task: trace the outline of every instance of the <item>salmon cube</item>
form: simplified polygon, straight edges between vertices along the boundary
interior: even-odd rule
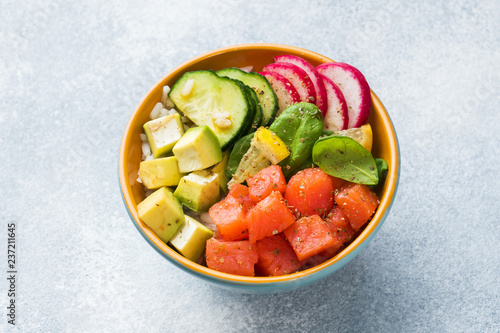
[[[336,245],[337,241],[332,235],[330,230],[325,221],[324,221],[317,215],[310,216],[304,217],[297,221],[284,231],[285,236],[293,248],[299,260],[303,261],[323,251]]]
[[[247,219],[250,243],[252,244],[261,239],[272,236],[281,232],[287,228],[295,222],[295,218],[287,206],[280,192],[274,191],[266,198],[255,205],[247,214]]]
[[[272,165],[260,171],[255,175],[253,177],[247,178],[247,183],[249,186],[249,193],[250,197],[254,202],[258,202],[264,199],[274,191],[279,191],[283,195],[286,189],[286,180],[283,174],[280,166],[276,165]]]
[[[379,202],[377,195],[366,185],[356,184],[351,184],[342,188],[339,193],[335,197],[335,201],[345,214],[349,220],[350,224],[355,231],[360,230],[370,219],[377,209]]]
[[[216,237],[227,241],[248,239],[248,228],[245,208],[238,200],[231,196],[227,196],[225,199],[213,205],[209,210],[209,216],[217,227],[215,234]]]
[[[256,246],[259,257],[258,261],[255,267],[257,274],[265,276],[278,276],[292,273],[298,270],[301,264],[292,248],[290,244],[282,233],[262,239],[256,242]]]
[[[214,238],[210,238],[206,244],[206,261],[209,268],[222,272],[236,275],[249,276],[255,276],[255,265],[258,260],[258,254],[256,248],[250,245],[249,241],[224,241]]]

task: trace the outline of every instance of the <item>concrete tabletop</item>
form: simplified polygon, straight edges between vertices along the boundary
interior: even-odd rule
[[[40,2],[3,0],[0,4],[0,292],[0,332],[22,332],[500,332],[500,183],[498,173],[500,162],[500,1],[441,1],[351,1],[189,1],[86,1],[81,3],[50,0]],[[244,295],[222,290],[183,272],[162,258],[140,235],[129,218],[120,195],[117,172],[118,149],[129,116],[153,84],[178,65],[198,55],[220,47],[253,42],[281,43],[305,48],[358,67],[389,112],[398,135],[401,153],[401,177],[396,199],[384,226],[361,254],[336,273],[314,285],[291,292],[269,295]],[[9,268],[8,239],[16,239],[15,267]],[[11,299],[15,305],[15,325],[9,324]]]

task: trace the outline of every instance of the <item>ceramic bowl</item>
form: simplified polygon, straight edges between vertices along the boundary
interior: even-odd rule
[[[290,46],[273,44],[246,44],[222,48],[207,53],[190,60],[171,71],[152,88],[132,114],[124,132],[119,155],[119,179],[124,203],[135,226],[147,242],[162,256],[174,265],[188,273],[207,281],[232,290],[249,293],[265,293],[289,290],[308,285],[332,274],[353,259],[373,238],[387,217],[396,194],[400,169],[399,164],[400,158],[397,138],[394,127],[388,114],[378,97],[371,91],[372,107],[369,120],[373,130],[373,156],[384,158],[390,167],[385,181],[378,192],[380,205],[372,219],[356,239],[333,258],[315,267],[289,275],[274,277],[246,277],[232,275],[215,271],[186,259],[160,240],[138,217],[137,205],[146,197],[143,185],[137,182],[139,164],[141,160],[141,142],[140,135],[144,123],[149,120],[149,114],[156,103],[160,101],[164,84],[171,86],[184,72],[205,69],[217,70],[229,67],[243,67],[252,65],[255,71],[272,62],[274,56],[285,54],[300,56],[315,66],[321,63],[334,61],[324,56],[304,49]]]

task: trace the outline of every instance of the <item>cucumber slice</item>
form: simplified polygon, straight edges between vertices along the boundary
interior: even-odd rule
[[[273,120],[278,110],[278,100],[271,86],[265,77],[257,73],[253,72],[248,73],[237,68],[228,68],[217,71],[218,76],[225,76],[242,81],[243,83],[252,88],[255,92],[263,113],[263,118],[260,126],[268,126]]]
[[[169,93],[169,97],[181,113],[186,116],[198,126],[208,125],[217,136],[219,140],[222,150],[229,148],[244,132],[251,124],[255,115],[255,110],[250,106],[244,85],[236,81],[226,77],[220,77],[211,70],[202,70],[184,73],[175,83],[172,87]],[[230,125],[221,127],[216,124],[215,113],[224,113],[229,114]]]
[[[247,86],[240,81],[232,79],[236,82],[245,90],[246,99],[249,106],[249,112],[253,113],[254,117],[252,121],[248,122],[247,124],[242,131],[240,137],[244,136],[252,131],[254,125],[253,123],[255,119],[256,110],[256,106],[250,94],[250,92],[252,89]]]
[[[261,125],[263,117],[263,112],[256,94],[254,90],[248,86],[246,85],[245,85],[248,95],[253,106],[255,110],[255,115],[251,128],[249,132],[254,132]]]

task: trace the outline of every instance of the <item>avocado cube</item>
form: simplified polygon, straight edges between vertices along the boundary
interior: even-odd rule
[[[230,154],[230,150],[226,150],[223,154],[223,158],[221,162],[217,163],[216,165],[211,168],[211,171],[218,174],[219,176],[219,184],[222,191],[227,194],[228,192],[228,188],[227,184],[229,180],[226,175],[225,172],[226,167]]]
[[[145,123],[143,128],[146,135],[154,157],[156,158],[164,155],[170,152],[175,144],[177,143],[184,133],[183,125],[179,114],[173,114],[155,119]]]
[[[145,161],[141,161],[139,169],[139,176],[145,186],[149,189],[157,189],[164,186],[177,186],[183,175],[179,171],[177,160],[175,156],[161,158]]]
[[[185,218],[185,222],[177,231],[170,240],[170,244],[181,254],[185,257],[195,262],[199,260],[200,257],[205,250],[206,241],[214,235],[214,232],[196,220],[186,215]]]
[[[207,126],[191,127],[173,147],[173,153],[177,158],[180,172],[185,173],[205,169],[221,161],[222,159],[222,153],[219,141],[217,137],[211,129]]]
[[[162,187],[147,197],[137,206],[139,218],[164,242],[167,243],[177,230],[184,222],[185,218],[182,207],[171,191],[164,187]]]
[[[197,212],[203,212],[208,211],[208,209],[220,199],[220,193],[219,178],[218,174],[205,170],[195,171],[183,177],[180,181],[173,195],[184,205],[190,209]]]

